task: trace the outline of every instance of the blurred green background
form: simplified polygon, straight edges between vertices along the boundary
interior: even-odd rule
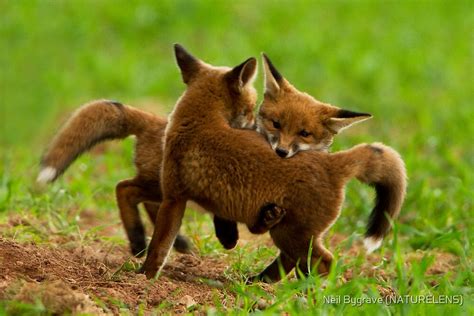
[[[420,142],[461,148],[470,144],[469,135],[473,135],[471,102],[472,92],[472,6],[467,2],[449,1],[441,2],[291,1],[80,1],[0,1],[2,14],[0,25],[1,99],[5,132],[1,135],[2,141],[9,145],[44,143],[45,138],[58,123],[56,116],[95,98],[112,98],[127,102],[146,97],[163,100],[170,108],[183,89],[173,58],[171,44],[177,42],[182,43],[192,52],[213,64],[234,65],[250,56],[257,56],[263,51],[269,54],[284,75],[299,88],[312,94],[317,98],[340,106],[373,112],[375,118],[370,125],[376,139],[404,144],[416,139]],[[400,135],[386,132],[387,129],[399,129]]]
[[[406,162],[409,178],[408,197],[398,222],[403,252],[421,249],[440,249],[454,254],[459,258],[461,274],[456,282],[444,288],[429,290],[444,293],[447,288],[457,293],[472,288],[473,205],[472,201],[474,161],[473,138],[473,45],[474,13],[472,1],[182,1],[90,1],[26,1],[0,0],[0,160],[0,220],[4,221],[13,214],[32,214],[42,221],[64,216],[59,225],[67,232],[81,210],[88,208],[119,223],[113,196],[114,187],[118,180],[133,176],[133,140],[128,140],[102,155],[81,157],[47,194],[39,196],[32,191],[32,184],[42,152],[67,115],[82,104],[93,99],[108,98],[139,106],[145,100],[158,104],[156,112],[169,112],[184,88],[172,54],[172,43],[181,43],[197,56],[214,65],[236,65],[247,58],[266,52],[283,75],[298,88],[311,94],[320,100],[348,109],[372,113],[374,118],[347,131],[335,139],[334,150],[343,149],[361,142],[382,141],[398,150]],[[363,233],[371,203],[371,191],[352,182],[347,191],[346,208],[332,231],[347,235]],[[262,92],[262,75],[256,84]],[[12,236],[21,237],[16,231]]]
[[[66,115],[83,103],[95,98],[109,98],[132,104],[137,100],[152,99],[169,111],[184,88],[172,54],[172,43],[180,42],[197,56],[215,65],[235,65],[250,56],[257,56],[263,51],[268,54],[285,77],[301,90],[306,91],[319,99],[345,108],[372,113],[375,118],[337,137],[335,149],[345,148],[362,141],[382,141],[398,149],[406,161],[410,179],[409,195],[404,211],[411,225],[423,231],[429,226],[445,229],[450,226],[462,230],[472,224],[473,116],[472,46],[473,12],[471,3],[467,1],[394,2],[348,1],[325,2],[305,1],[129,1],[1,1],[0,44],[0,79],[2,116],[3,208],[13,208],[11,184],[19,183],[16,188],[28,187],[43,149]],[[112,165],[121,163],[125,167],[113,168],[120,175],[131,174],[132,145],[127,145],[125,158],[109,158]],[[359,191],[348,193],[358,200]],[[261,92],[262,81],[260,76],[257,84]],[[108,182],[113,187],[115,177]]]
[[[17,180],[28,186],[42,151],[65,117],[80,105],[92,99],[109,98],[132,104],[138,100],[153,99],[169,112],[184,88],[172,54],[172,44],[178,42],[184,45],[194,54],[215,65],[236,65],[250,56],[257,56],[264,51],[270,56],[283,75],[298,88],[321,100],[349,109],[373,113],[373,119],[337,137],[334,149],[346,148],[362,141],[382,141],[398,149],[406,161],[410,179],[409,195],[405,209],[419,229],[425,229],[427,224],[440,228],[471,223],[473,176],[473,87],[472,83],[473,57],[472,44],[473,12],[471,3],[458,1],[442,2],[298,1],[122,1],[1,1],[0,49],[2,128],[1,134],[3,170],[11,183]],[[131,174],[132,145],[127,145],[126,163],[118,157],[109,159],[123,162],[122,174]],[[256,85],[262,91],[261,75]]]

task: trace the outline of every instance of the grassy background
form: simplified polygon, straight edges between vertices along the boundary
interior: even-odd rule
[[[133,141],[129,140],[98,157],[83,156],[47,193],[34,193],[32,183],[42,151],[66,115],[83,103],[95,98],[110,98],[137,105],[146,100],[153,100],[168,112],[184,88],[173,60],[171,45],[177,41],[211,64],[236,65],[250,56],[258,56],[263,50],[270,56],[283,75],[297,87],[321,100],[349,109],[373,113],[374,119],[338,137],[333,149],[346,148],[363,141],[382,141],[396,148],[405,159],[410,179],[407,199],[398,226],[398,239],[387,241],[387,248],[395,251],[398,259],[386,267],[397,272],[397,278],[387,281],[402,294],[464,294],[466,304],[462,310],[448,305],[398,305],[387,307],[366,304],[360,308],[322,304],[317,280],[298,289],[285,283],[277,288],[275,311],[298,312],[299,305],[287,299],[296,293],[306,293],[308,297],[318,298],[309,306],[331,312],[368,311],[429,313],[446,309],[459,312],[472,310],[472,226],[473,156],[473,56],[472,43],[474,11],[469,1],[378,2],[248,1],[0,1],[0,100],[1,111],[0,220],[5,221],[14,214],[44,219],[58,231],[67,231],[78,222],[74,220],[80,209],[94,209],[98,215],[118,220],[112,195],[116,181],[133,175],[132,160]],[[409,271],[400,271],[399,263],[404,261],[404,254],[418,249],[451,252],[459,258],[459,268],[446,276],[439,276],[438,285],[433,287],[424,276],[422,262]],[[352,182],[348,189],[346,207],[332,231],[360,238],[371,203],[371,192]],[[334,275],[324,294],[360,293],[372,284],[370,280],[354,280],[341,286]],[[15,238],[47,242],[47,235],[15,233]],[[209,223],[208,216],[195,215],[198,222]],[[219,248],[214,241],[206,246],[210,253]],[[252,291],[245,288],[236,294],[243,297]],[[213,235],[210,230],[194,234]],[[261,92],[261,75],[257,85]]]

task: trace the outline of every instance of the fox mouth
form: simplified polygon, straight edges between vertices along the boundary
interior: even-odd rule
[[[275,148],[274,149],[275,153],[281,158],[283,159],[287,159],[290,158],[296,154],[296,153],[297,152],[292,149],[288,150],[277,147]]]

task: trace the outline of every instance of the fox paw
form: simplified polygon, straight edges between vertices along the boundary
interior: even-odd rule
[[[280,207],[275,204],[270,204],[263,209],[262,210],[262,222],[268,230],[269,229],[270,229],[279,223],[283,218],[286,214],[286,209]]]
[[[178,234],[174,242],[173,246],[176,251],[180,253],[186,254],[190,254],[194,251],[191,250],[193,249],[192,246],[191,242],[189,241],[187,237]]]

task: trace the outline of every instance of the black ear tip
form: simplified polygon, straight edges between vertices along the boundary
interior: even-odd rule
[[[337,117],[340,118],[346,118],[363,117],[372,117],[372,115],[368,113],[360,113],[348,110],[342,109],[340,110],[339,111]]]
[[[195,57],[190,53],[181,45],[177,43],[174,44],[175,55],[178,61],[181,60],[193,61],[194,62],[198,60],[196,57]]]
[[[262,53],[262,55],[272,74],[275,80],[280,81],[284,78],[283,77],[273,64],[268,56],[264,53]]]
[[[248,58],[245,62],[245,63],[249,63],[253,66],[256,66],[257,62],[256,58],[255,57],[252,57]]]
[[[263,52],[261,54],[266,63],[272,64],[271,63],[271,62],[267,54]]]
[[[186,51],[183,46],[177,43],[176,43],[173,45],[174,49],[174,50],[176,54],[184,52],[186,52]]]

